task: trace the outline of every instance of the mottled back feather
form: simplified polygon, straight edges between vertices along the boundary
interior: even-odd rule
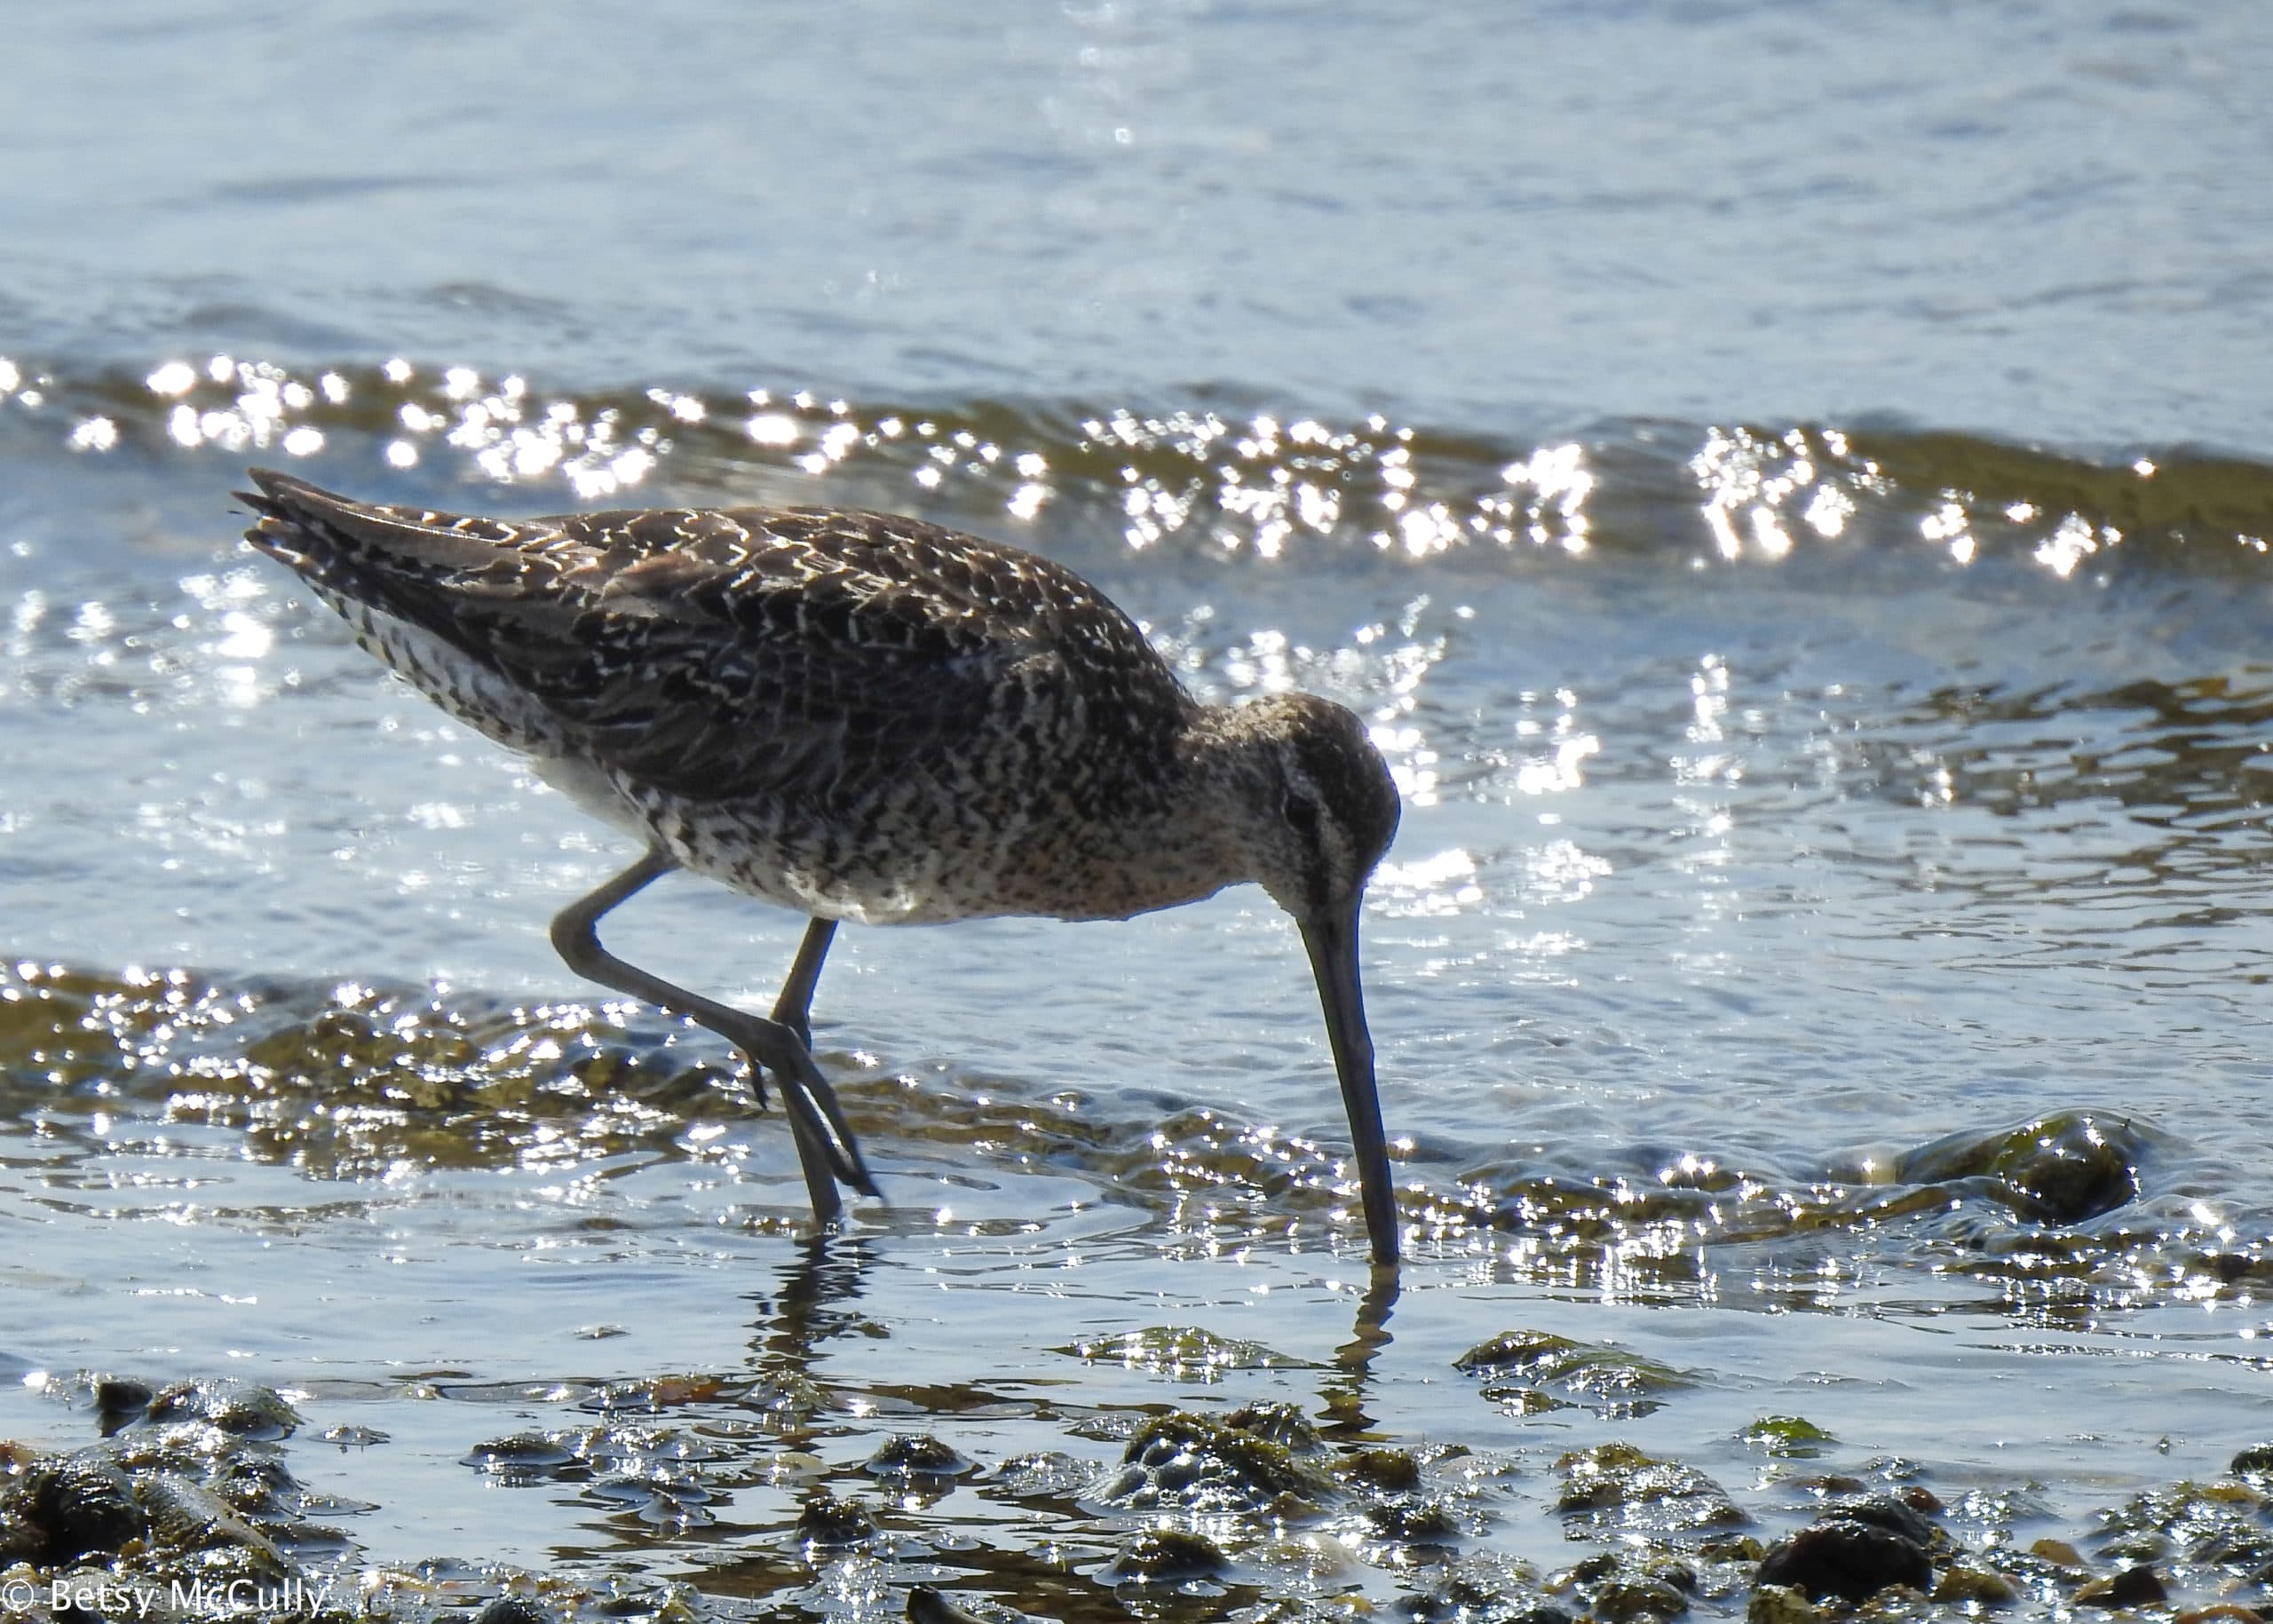
[[[1141,782],[1117,783],[1114,764],[1163,762],[1194,705],[1129,619],[1073,573],[1042,558],[895,515],[798,509],[614,511],[503,521],[352,502],[284,475],[256,471],[254,544],[289,564],[341,607],[343,598],[420,629],[519,689],[558,720],[591,758],[632,782],[692,802],[774,799],[816,804],[865,797],[910,774],[937,774],[984,731],[1017,728],[1044,750],[1051,740],[1087,739],[1089,796],[1142,792]]]

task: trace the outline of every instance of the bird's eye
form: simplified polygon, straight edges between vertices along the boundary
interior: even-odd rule
[[[1289,792],[1282,804],[1282,815],[1291,827],[1305,836],[1315,835],[1319,823],[1319,810],[1315,802],[1302,794]]]

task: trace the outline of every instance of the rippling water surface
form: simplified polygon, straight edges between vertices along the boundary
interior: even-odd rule
[[[2169,1605],[2263,1598],[2273,1540],[2248,1447],[2269,1438],[2268,841],[2273,219],[2259,199],[2273,32],[2251,9],[1626,7],[1352,14],[1186,4],[948,16],[879,4],[788,27],[693,5],[582,21],[391,10],[300,21],[237,8],[41,13],[0,139],[22,226],[0,250],[1,1190],[15,1557],[40,1452],[111,1448],[144,1501],[201,1449],[86,1374],[283,1389],[297,1430],[235,1445],[299,1485],[239,1509],[342,1609],[430,1614],[516,1589],[560,1614],[899,1616],[914,1585],[1049,1617],[1741,1615],[1762,1552],[1845,1493],[1903,1493],[1932,1525],[1933,1606],[2065,1611],[2126,1567],[2150,1566]],[[546,945],[549,915],[630,855],[520,768],[381,673],[283,573],[240,547],[229,492],[257,461],[375,498],[513,514],[631,503],[810,502],[907,511],[1059,558],[1127,606],[1203,699],[1311,687],[1367,716],[1407,802],[1366,916],[1368,993],[1412,1244],[1398,1290],[1368,1278],[1324,1034],[1292,926],[1255,891],[1123,924],[847,932],[819,998],[816,1037],[886,1191],[815,1245],[788,1137],[707,1036],[580,986]],[[747,1002],[769,1000],[801,923],[682,878],[611,921],[625,955]],[[961,1458],[911,1470],[903,1435]]]

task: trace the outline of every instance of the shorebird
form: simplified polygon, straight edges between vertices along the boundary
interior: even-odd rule
[[[574,803],[644,843],[639,860],[556,916],[550,939],[569,967],[590,980],[679,1013],[726,1039],[780,1084],[817,1223],[840,1216],[839,1183],[874,1196],[876,1186],[810,1046],[809,1006],[838,922],[907,925],[1005,915],[1120,920],[1256,881],[1295,920],[1311,963],[1352,1137],[1371,1252],[1380,1265],[1396,1262],[1400,1234],[1359,979],[1358,927],[1364,886],[1397,829],[1400,804],[1386,764],[1355,713],[1318,696],[1281,692],[1235,707],[1198,703],[1128,616],[1071,570],[1030,553],[891,514],[801,508],[599,511],[510,521],[358,502],[281,473],[253,469],[251,544],[292,568],[378,658],[464,725],[517,751]],[[596,933],[601,916],[662,875],[683,867],[808,915],[808,927],[770,1019],[701,997],[609,954]]]

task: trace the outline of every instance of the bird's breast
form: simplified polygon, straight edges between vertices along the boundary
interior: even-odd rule
[[[1059,816],[1046,800],[1026,807],[924,793],[875,796],[871,804],[812,807],[764,802],[695,804],[649,796],[642,810],[657,840],[684,866],[762,899],[811,915],[871,924],[922,924],[1001,916],[1041,916],[1069,920],[1121,919],[1204,898],[1232,881],[1205,843],[1167,839],[1141,812],[1116,820]]]

